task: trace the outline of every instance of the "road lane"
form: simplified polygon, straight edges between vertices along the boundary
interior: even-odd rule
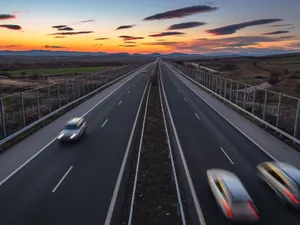
[[[86,115],[87,125],[88,123],[87,133],[82,140],[70,145],[62,145],[55,141],[44,151],[12,177],[0,187],[0,224],[32,224],[96,224],[94,223],[104,224],[105,217],[110,203],[110,199],[114,188],[128,140],[139,104],[148,79],[150,75],[144,75],[137,84],[138,76],[127,83],[107,100],[94,109],[90,114]],[[58,189],[53,193],[52,190],[62,178],[71,165],[72,169],[60,184]],[[104,127],[100,126],[108,119]],[[117,104],[123,99],[122,105]],[[133,83],[137,86],[133,89],[132,87]],[[130,90],[130,94],[125,94]]]
[[[164,84],[171,111],[184,152],[204,215],[204,217],[208,225],[219,224],[228,224],[226,220],[219,215],[215,201],[209,191],[205,171],[211,168],[220,168],[232,171],[236,173],[245,185],[250,194],[253,198],[261,214],[261,222],[258,224],[268,224],[277,225],[288,224],[295,225],[300,223],[300,217],[285,208],[276,197],[274,193],[261,183],[259,181],[256,176],[255,166],[259,163],[270,159],[259,149],[251,142],[235,129],[206,104],[185,85],[167,68],[163,66],[162,71]],[[186,97],[187,102],[181,100]],[[201,120],[195,116],[195,112]]]

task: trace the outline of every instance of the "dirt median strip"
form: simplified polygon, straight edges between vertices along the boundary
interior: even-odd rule
[[[152,78],[152,83],[150,92],[145,124],[144,134],[140,156],[140,160],[133,212],[132,220],[132,224],[173,224],[171,225],[181,224],[181,220],[178,211],[178,200],[173,175],[168,146],[166,141],[167,137],[165,131],[163,116],[160,101],[158,83],[158,76],[157,71]],[[128,220],[132,195],[133,182],[136,169],[134,166],[130,177],[129,188],[123,214],[122,224],[127,224]]]

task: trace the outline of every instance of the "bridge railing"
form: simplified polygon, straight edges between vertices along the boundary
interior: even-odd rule
[[[265,128],[268,128],[291,140],[295,143],[300,144],[300,131],[299,133],[300,124],[299,119],[300,99],[295,97],[271,91],[267,89],[260,88],[253,86],[234,80],[226,78],[221,75],[212,74],[201,71],[179,64],[172,62],[167,63],[171,65],[192,80],[208,90],[215,95],[215,96],[224,100],[236,109],[243,112],[248,116],[264,125]]]

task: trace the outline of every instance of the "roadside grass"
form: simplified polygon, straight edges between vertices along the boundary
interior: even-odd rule
[[[31,69],[25,70],[5,71],[1,72],[4,73],[12,75],[10,76],[18,77],[27,76],[38,75],[42,76],[45,75],[60,75],[76,73],[96,72],[105,70],[110,69],[115,67],[103,66],[99,66],[97,67],[83,67],[65,68],[45,69]]]

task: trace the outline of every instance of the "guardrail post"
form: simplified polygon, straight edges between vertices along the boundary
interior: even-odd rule
[[[27,126],[26,125],[25,111],[24,102],[24,93],[22,92],[20,93],[21,105],[21,111],[22,117],[23,127]]]
[[[219,83],[219,95],[222,96],[222,83],[223,85],[222,79],[223,78],[219,77],[220,82]]]
[[[255,107],[256,93],[256,86],[254,89],[253,95],[252,108],[252,114],[256,113],[255,112]]]
[[[282,95],[281,97],[281,92],[279,95],[278,103],[277,112],[276,126],[278,129],[280,114],[281,100]],[[281,137],[281,134],[280,135]]]
[[[48,98],[49,112],[50,114],[52,111],[52,107],[51,96],[50,87],[48,87]]]
[[[36,89],[36,97],[37,111],[37,116],[39,120],[40,118],[40,114],[41,116],[40,111],[39,96],[39,89]]]
[[[71,80],[71,90],[72,100],[73,102],[76,98],[74,88],[74,83],[72,78]]]
[[[1,115],[1,120],[2,124],[3,134],[6,139],[7,136],[6,131],[5,116],[5,112],[4,107],[3,100],[1,97],[0,99]]]
[[[230,80],[230,87],[229,100],[232,101],[232,89],[233,83],[232,85],[232,80]]]
[[[216,86],[215,87],[215,91],[213,92],[217,93],[218,87],[218,81],[217,77],[214,77],[215,79],[214,78]]]
[[[239,83],[237,83],[236,94],[236,104],[238,105],[239,89]]]
[[[266,121],[266,117],[265,119],[266,115],[266,106],[267,102],[268,92],[269,91],[265,90],[264,102],[263,109],[263,120]],[[265,126],[266,128],[266,125]]]
[[[244,87],[244,91],[243,102],[243,107],[245,110],[246,98],[246,92],[247,94],[246,89],[247,87],[245,83]]]
[[[298,99],[297,110],[296,111],[296,115],[294,129],[294,136],[296,139],[297,134],[298,122],[299,117],[300,103],[300,99]]]
[[[66,99],[67,105],[69,103],[69,99],[68,88],[68,84],[66,80],[65,83],[66,95]]]
[[[58,82],[57,87],[58,101],[59,109],[61,106],[61,102],[60,91],[59,84]]]
[[[227,80],[228,79],[224,78],[224,98],[226,98],[227,90]]]

